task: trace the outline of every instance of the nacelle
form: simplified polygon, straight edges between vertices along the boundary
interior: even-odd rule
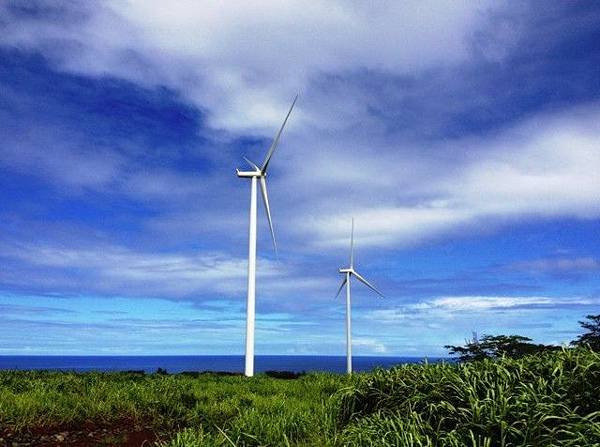
[[[262,175],[263,174],[259,171],[241,171],[238,169],[236,169],[237,176],[243,178],[261,177]]]

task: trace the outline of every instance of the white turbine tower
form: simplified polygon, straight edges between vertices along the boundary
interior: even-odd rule
[[[267,169],[272,156],[278,146],[281,134],[299,95],[296,96],[283,122],[268,151],[262,166],[260,167],[244,157],[245,161],[254,169],[251,171],[244,171],[236,170],[238,178],[251,178],[250,218],[249,221],[249,248],[248,271],[247,319],[245,357],[245,375],[249,377],[254,376],[254,350],[255,316],[255,293],[256,271],[256,250],[257,216],[256,204],[257,200],[257,181],[260,180],[261,191],[269,225],[274,248],[276,253],[277,251],[269,204],[266,182]]]
[[[347,351],[347,373],[352,374],[352,351],[351,328],[351,277],[354,276],[361,282],[383,298],[385,296],[380,292],[354,269],[354,244],[353,240],[354,224],[354,219],[352,219],[352,225],[350,247],[350,266],[347,268],[340,268],[339,272],[345,275],[344,279],[337,292],[336,297],[337,299],[345,284],[346,288],[346,329]]]

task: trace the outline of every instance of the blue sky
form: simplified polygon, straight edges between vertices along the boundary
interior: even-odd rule
[[[332,298],[341,280],[336,270],[347,262],[351,216],[355,219],[358,270],[386,294],[382,301],[357,284],[352,298],[355,355],[441,355],[445,344],[460,343],[473,332],[521,334],[543,343],[567,343],[579,333],[577,320],[600,311],[600,12],[598,2],[559,2],[539,7],[539,2],[440,2],[268,1],[251,6],[243,2],[163,2],[7,1],[0,10],[0,354],[242,354],[244,343],[249,184],[235,176],[235,168],[244,166],[242,155],[260,162],[297,91],[301,95],[269,170],[270,199],[280,254],[274,257],[264,214],[259,214],[256,354],[344,354],[344,301]]]

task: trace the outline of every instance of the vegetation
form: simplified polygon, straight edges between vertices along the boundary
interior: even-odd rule
[[[263,446],[600,446],[600,354],[585,347],[530,355],[515,359],[505,357],[461,364],[405,365],[390,369],[348,376],[321,373],[282,378],[261,375],[251,379],[210,374],[69,373],[0,371],[0,431],[29,431],[44,427],[60,427],[92,421],[106,425],[125,420],[150,426],[169,435],[157,444],[164,447],[225,446],[240,445]]]
[[[174,433],[187,427],[197,428],[194,432],[184,431],[174,439],[174,445],[185,445],[191,435],[203,440],[210,438],[213,445],[231,445],[227,438],[234,440],[235,444],[258,445],[281,445],[282,440],[297,445],[320,445],[320,438],[334,438],[330,396],[350,381],[344,376],[329,374],[309,374],[295,380],[277,379],[262,375],[249,380],[245,377],[210,374],[179,374],[175,375],[128,373],[76,373],[33,371],[0,371],[0,438],[2,431],[22,432],[65,427],[79,427],[92,420],[102,427],[129,421],[131,425],[151,426],[158,432]]]
[[[490,359],[460,364],[409,365],[361,376],[359,382],[343,391],[339,405],[338,424],[343,427],[341,445],[353,446],[600,446],[600,402],[597,397],[600,386],[600,355],[589,350],[577,349],[542,353],[515,359],[505,357],[495,361]]]
[[[460,362],[484,360],[485,359],[493,359],[503,357],[518,358],[535,353],[547,351],[555,351],[560,349],[560,347],[548,345],[530,343],[531,339],[527,337],[516,335],[485,335],[479,340],[475,333],[472,340],[467,340],[464,346],[445,345],[451,355],[458,355]]]
[[[458,356],[458,362],[478,361],[486,359],[496,359],[502,357],[518,358],[528,355],[543,352],[561,350],[558,346],[538,344],[532,343],[530,338],[518,335],[484,335],[480,340],[474,332],[472,340],[466,340],[464,346],[446,345],[445,348],[449,350],[449,354]],[[579,324],[588,331],[581,335],[575,340],[571,342],[571,346],[587,347],[595,351],[600,351],[600,314],[598,315],[586,315],[586,321],[579,321]]]
[[[590,321],[579,321],[580,325],[588,331],[580,336],[575,341],[571,342],[572,345],[577,346],[587,346],[595,351],[600,351],[600,314],[598,315],[587,315],[586,319]]]

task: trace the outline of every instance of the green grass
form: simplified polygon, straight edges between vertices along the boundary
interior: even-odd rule
[[[322,436],[334,438],[335,422],[333,417],[331,396],[349,381],[347,377],[331,374],[310,374],[295,380],[274,379],[263,375],[250,379],[238,376],[221,376],[209,374],[197,376],[149,374],[37,372],[1,371],[0,376],[0,429],[18,432],[47,427],[76,426],[87,421],[105,425],[125,420],[154,427],[158,430],[175,432],[188,426],[196,429],[193,434],[189,429],[174,439],[174,445],[197,445],[189,442],[191,435],[210,443],[201,445],[231,445],[227,437],[237,444],[258,445],[280,445],[284,442],[295,445],[318,445]]]
[[[345,428],[341,440],[343,445],[406,446],[600,446],[600,354],[582,350],[569,350],[556,353],[541,354],[518,359],[487,360],[457,366],[444,364],[422,366],[410,365],[361,376],[356,384],[342,391],[339,396],[338,425]]]
[[[409,365],[351,377],[329,374],[309,374],[296,380],[282,380],[263,376],[247,379],[242,377],[126,374],[26,372],[0,372],[0,428],[23,431],[42,426],[53,427],[92,421],[103,423],[132,420],[172,434],[162,447],[227,446],[237,445],[260,446],[600,446],[600,354],[578,349],[530,356],[517,360],[505,359],[460,365],[443,364]]]

